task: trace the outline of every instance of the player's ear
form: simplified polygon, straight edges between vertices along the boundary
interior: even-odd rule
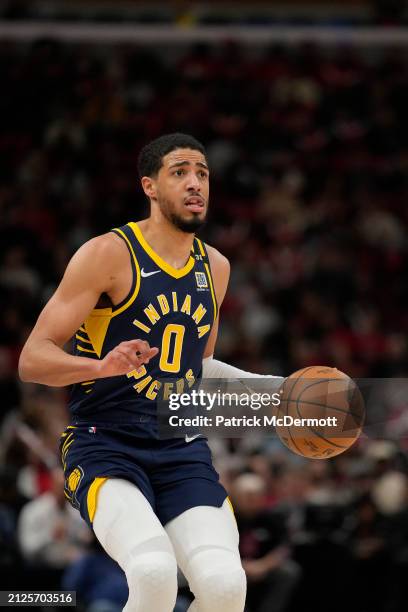
[[[156,199],[156,188],[154,179],[150,177],[144,176],[141,180],[141,184],[144,191],[144,192],[148,198],[153,200]]]

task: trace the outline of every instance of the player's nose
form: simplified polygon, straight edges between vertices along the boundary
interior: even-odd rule
[[[194,190],[195,191],[201,191],[201,187],[199,179],[196,175],[195,173],[192,173],[188,175],[187,184],[187,189],[190,191]]]

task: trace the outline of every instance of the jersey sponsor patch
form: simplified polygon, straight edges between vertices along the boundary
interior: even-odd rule
[[[206,288],[208,288],[208,282],[205,273],[201,272],[195,272],[197,287],[201,289]]]

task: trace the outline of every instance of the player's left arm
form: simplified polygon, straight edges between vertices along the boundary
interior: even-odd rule
[[[209,260],[211,268],[211,273],[213,281],[215,294],[217,302],[217,316],[215,320],[208,339],[204,354],[204,358],[211,357],[214,353],[216,343],[218,334],[219,320],[219,311],[227,290],[230,274],[230,264],[227,258],[214,248],[208,245],[206,245]]]

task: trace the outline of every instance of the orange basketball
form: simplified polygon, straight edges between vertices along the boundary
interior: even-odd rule
[[[323,366],[311,366],[297,371],[284,380],[280,393],[281,397],[276,422],[276,431],[282,442],[292,451],[307,458],[323,459],[333,457],[342,453],[351,447],[362,431],[365,413],[363,398],[355,382],[347,375],[335,368]]]

